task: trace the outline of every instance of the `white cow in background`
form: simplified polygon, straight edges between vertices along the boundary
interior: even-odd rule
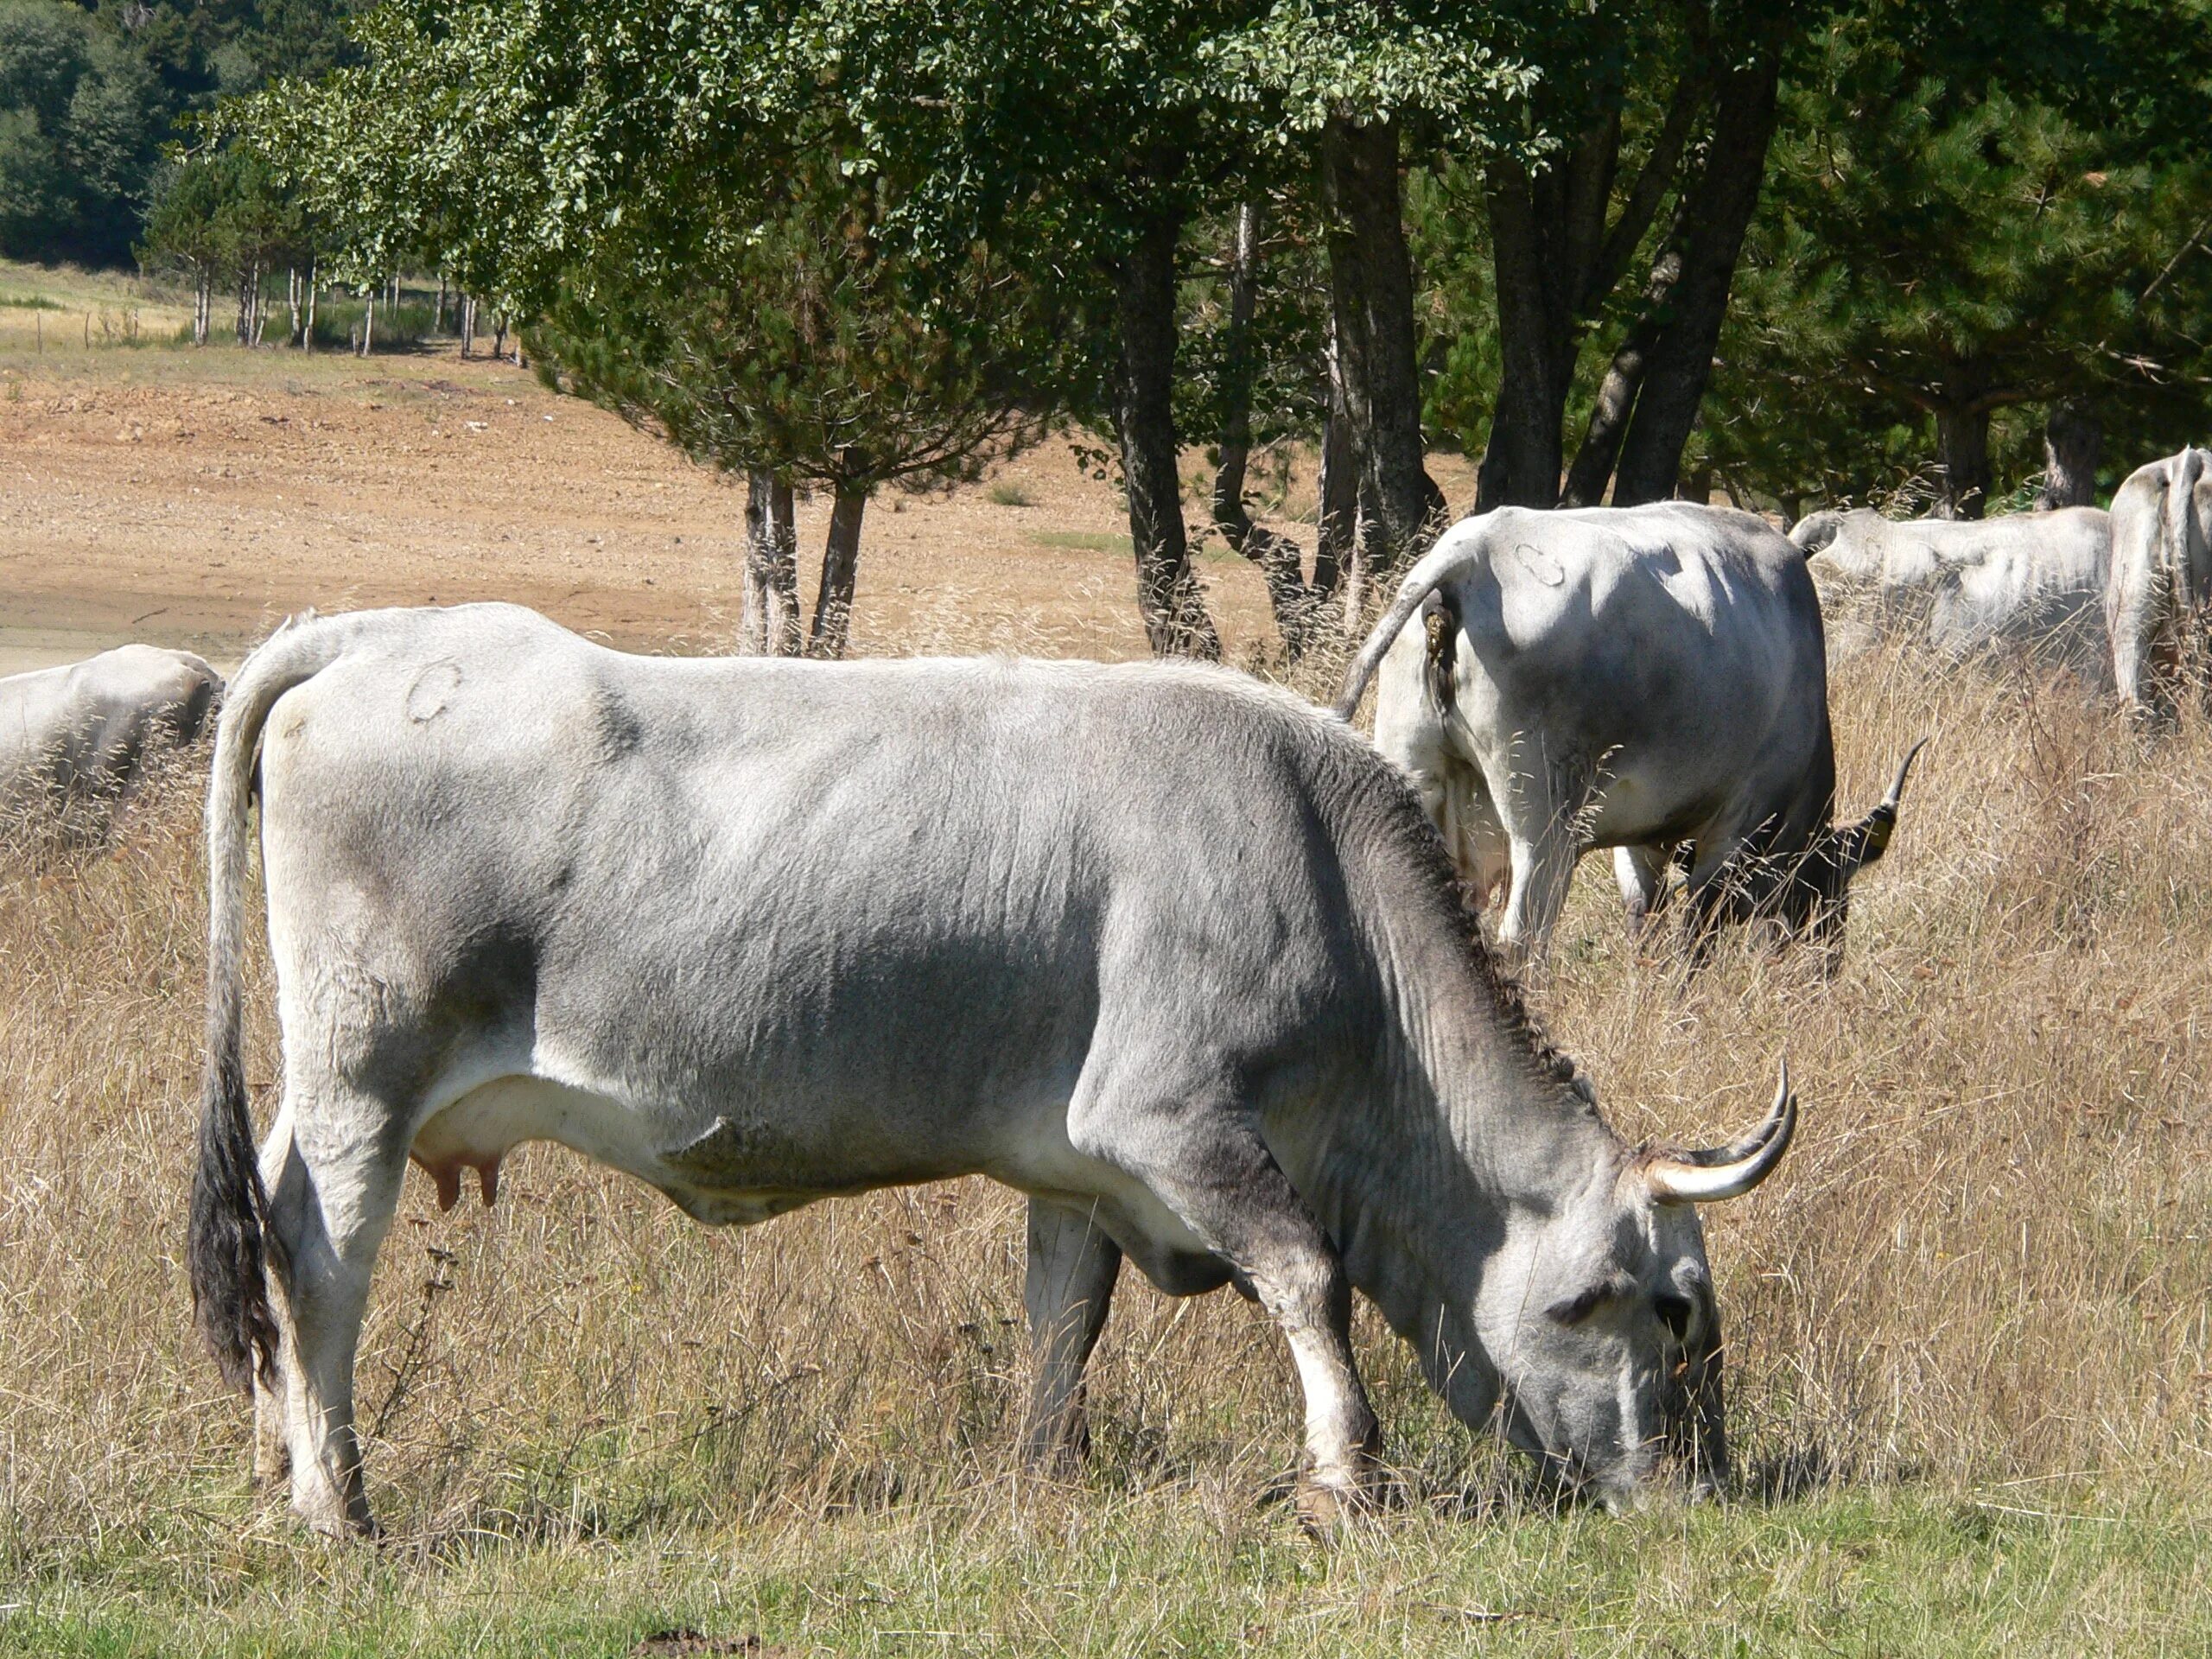
[[[1666,899],[1669,865],[1686,852],[1688,921],[1696,939],[1714,922],[1771,918],[1788,932],[1840,950],[1851,879],[1882,856],[1894,832],[1905,773],[1865,818],[1834,825],[1835,777],[1820,605],[1800,554],[1763,518],[1727,509],[1669,501],[1632,507],[1533,512],[1510,506],[1461,521],[1413,568],[1351,670],[1336,712],[1349,720],[1370,678],[1377,682],[1376,746],[1408,774],[1465,880],[1479,895],[1507,888],[1498,939],[1513,952],[1542,952],[1580,857],[1592,848],[1612,848],[1621,893],[1639,924]]]
[[[2121,697],[2133,710],[2148,710],[2159,704],[2192,625],[2202,627],[2204,612],[2212,605],[2212,451],[2192,448],[2138,468],[2121,486],[2113,499],[2110,569],[2103,600],[2115,682]]]
[[[2101,677],[2107,651],[2100,615],[2112,542],[2109,516],[2099,508],[2077,507],[1980,520],[1892,520],[1871,509],[1810,514],[1791,531],[1831,611],[1848,611],[1834,602],[1855,590],[1874,598],[1877,634],[1921,628],[1935,650],[1955,659],[1993,645],[2024,649],[2037,659]]]
[[[94,836],[105,830],[137,787],[152,758],[194,741],[220,702],[224,680],[207,662],[190,653],[132,643],[79,663],[0,678],[0,818],[36,829],[64,828]]]

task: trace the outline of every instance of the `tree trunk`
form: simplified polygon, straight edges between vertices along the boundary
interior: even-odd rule
[[[1324,602],[1357,585],[1359,481],[1357,457],[1344,404],[1332,322],[1327,345],[1326,417],[1322,437],[1316,486],[1317,542],[1313,588],[1317,601]],[[1348,604],[1338,607],[1343,635],[1348,639],[1358,637],[1363,620],[1356,607]]]
[[[258,288],[258,270],[257,261],[248,260],[242,263],[239,268],[235,329],[237,342],[243,346],[251,346],[253,343],[252,298]]]
[[[1536,200],[1538,185],[1507,159],[1491,164],[1486,193],[1492,242],[1501,361],[1499,386],[1488,442],[1478,476],[1478,512],[1506,504],[1548,509],[1559,501],[1561,461],[1561,429],[1572,362],[1557,360],[1571,349],[1571,338],[1560,325],[1567,316],[1560,285],[1566,276],[1547,255],[1545,232],[1553,227]]]
[[[1936,516],[1948,519],[1980,519],[1986,512],[1992,479],[1988,449],[1989,409],[1971,400],[1938,408],[1936,412],[1937,463],[1942,482]]]
[[[2047,416],[2045,432],[2046,464],[2044,480],[2036,504],[2037,511],[2094,505],[2102,436],[2101,423],[2086,400],[2068,398],[2052,405]]]
[[[1336,346],[1346,409],[1363,480],[1377,518],[1377,540],[1385,557],[1394,562],[1414,556],[1445,516],[1442,493],[1425,472],[1410,261],[1403,226],[1399,167],[1399,134],[1395,122],[1361,125],[1338,118],[1325,124],[1321,142],[1321,179]]]
[[[1115,409],[1137,575],[1139,607],[1154,654],[1218,658],[1219,643],[1190,564],[1181,503],[1178,444],[1172,401],[1177,322],[1175,254],[1181,228],[1180,213],[1163,213],[1144,226],[1115,269],[1120,347]]]
[[[461,310],[460,357],[465,360],[470,356],[475,331],[476,319],[476,301],[474,296],[463,294],[461,303]]]
[[[1510,503],[1547,508],[1561,501],[1562,426],[1577,365],[1582,329],[1599,317],[1675,181],[1705,100],[1707,41],[1693,15],[1685,61],[1659,130],[1650,135],[1643,161],[1608,226],[1622,149],[1625,86],[1617,77],[1598,92],[1599,112],[1573,147],[1538,168],[1503,152],[1487,165],[1484,187],[1491,234],[1503,368],[1489,442],[1478,478],[1477,511]],[[1539,123],[1553,118],[1539,102]]]
[[[445,330],[448,295],[448,282],[446,274],[442,268],[439,271],[432,332],[434,335],[442,335]]]
[[[366,297],[361,334],[359,355],[364,358],[371,354],[372,348],[373,326],[377,299],[376,292],[372,289]]]
[[[493,356],[495,360],[505,356],[505,344],[508,326],[506,316],[503,314],[495,315]]]
[[[869,492],[868,487],[840,482],[835,493],[820,581],[809,640],[808,654],[817,658],[842,658],[849,645],[850,617],[854,601],[862,518]]]
[[[1745,234],[1758,203],[1777,116],[1781,42],[1769,39],[1722,74],[1716,86],[1712,131],[1703,168],[1682,201],[1681,274],[1669,292],[1669,317],[1650,347],[1614,483],[1613,502],[1622,506],[1671,497],[1675,492],[1682,453],[1702,404]]]
[[[1271,607],[1287,655],[1294,660],[1304,653],[1315,601],[1303,577],[1302,552],[1295,542],[1255,524],[1244,501],[1251,442],[1251,404],[1259,358],[1252,335],[1259,283],[1261,207],[1249,200],[1237,209],[1231,255],[1222,378],[1223,422],[1211,506],[1213,523],[1232,548],[1259,569],[1268,592]]]
[[[1681,251],[1671,233],[1655,261],[1642,313],[1633,321],[1613,357],[1594,398],[1584,435],[1569,471],[1560,504],[1577,508],[1601,505],[1612,475],[1655,344],[1660,337],[1667,299],[1681,271]]]
[[[302,348],[309,353],[313,352],[318,291],[319,263],[312,260],[307,279],[306,316],[302,338]]]
[[[195,265],[195,289],[194,321],[194,342],[196,346],[204,346],[207,342],[211,325],[213,270],[211,264],[203,262]]]
[[[760,468],[748,472],[746,563],[741,640],[746,655],[796,657],[801,651],[801,618],[797,597],[796,529],[792,489],[788,480]]]

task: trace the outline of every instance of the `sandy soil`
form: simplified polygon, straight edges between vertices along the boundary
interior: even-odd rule
[[[442,353],[371,359],[226,348],[22,352],[11,334],[0,358],[0,673],[73,658],[133,638],[189,647],[229,664],[289,612],[499,598],[518,601],[626,647],[681,651],[726,650],[736,632],[743,493],[607,413],[550,392],[512,366]],[[1007,505],[983,485],[946,497],[880,496],[866,529],[855,630],[858,651],[1011,648],[1046,654],[1130,657],[1143,652],[1122,507],[1106,483],[1083,476],[1066,445],[1056,442],[1015,461],[990,481],[1031,503]],[[1230,660],[1242,661],[1270,636],[1263,590],[1250,568],[1217,545],[1199,560]],[[817,557],[827,500],[801,505],[803,558]]]

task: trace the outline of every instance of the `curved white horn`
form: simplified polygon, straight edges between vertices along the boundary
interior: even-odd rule
[[[1655,1200],[1664,1203],[1707,1203],[1738,1197],[1755,1187],[1771,1173],[1791,1142],[1797,1122],[1797,1102],[1791,1090],[1786,1058],[1782,1062],[1776,1098],[1766,1117],[1749,1135],[1725,1147],[1694,1150],[1655,1148],[1643,1154],[1640,1172]]]
[[[1904,758],[1891,785],[1882,804],[1889,807],[1894,812],[1900,804],[1906,780],[1914,761],[1932,738],[1925,735],[1915,744]]]

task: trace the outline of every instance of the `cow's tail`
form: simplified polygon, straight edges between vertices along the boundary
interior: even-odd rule
[[[1344,690],[1333,709],[1337,716],[1346,721],[1351,720],[1377,668],[1408,622],[1437,588],[1448,580],[1481,548],[1481,531],[1478,524],[1470,533],[1449,532],[1402,578],[1395,602],[1373,629],[1347,674]]]
[[[2183,609],[2202,603],[2208,595],[2198,593],[2189,546],[2195,487],[2203,473],[2208,452],[2191,447],[2183,449],[2172,461],[2162,512],[2160,557],[2162,580],[2171,596],[2170,602]]]
[[[244,1073],[242,1027],[246,878],[251,847],[248,821],[263,728],[276,700],[334,660],[349,634],[331,623],[295,618],[255,652],[227,689],[219,717],[206,819],[209,891],[207,1053],[197,1160],[192,1185],[187,1255],[196,1319],[228,1383],[240,1389],[274,1378],[277,1335],[267,1291],[266,1196],[258,1165]]]
[[[1845,515],[1834,509],[1824,509],[1802,518],[1789,531],[1789,538],[1808,558],[1831,544],[1840,532]]]

